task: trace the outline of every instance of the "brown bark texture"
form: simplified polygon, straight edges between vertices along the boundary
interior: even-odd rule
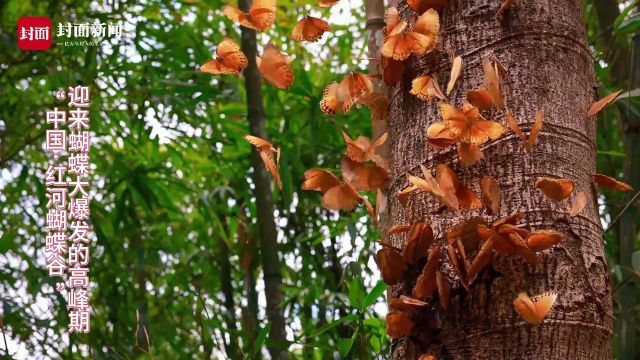
[[[582,2],[575,0],[518,0],[502,17],[495,16],[502,2],[498,0],[452,0],[440,12],[441,23],[440,42],[436,50],[420,57],[410,57],[404,80],[390,92],[390,111],[388,127],[390,137],[392,177],[389,192],[393,194],[407,186],[406,172],[420,177],[420,163],[433,170],[438,162],[449,165],[464,184],[478,194],[481,176],[488,175],[497,180],[503,192],[499,216],[490,217],[481,209],[456,211],[444,210],[431,194],[413,193],[406,211],[395,196],[390,197],[391,225],[409,223],[415,219],[437,223],[438,243],[447,249],[443,234],[448,227],[473,216],[481,216],[489,221],[520,211],[524,216],[524,225],[529,229],[554,229],[565,233],[566,239],[560,244],[539,254],[537,264],[529,265],[519,258],[493,254],[491,263],[471,285],[468,292],[463,289],[443,251],[441,270],[453,285],[450,308],[446,313],[439,307],[428,310],[409,336],[392,342],[393,359],[415,359],[422,353],[433,353],[440,359],[611,359],[612,318],[611,289],[604,255],[603,232],[599,219],[595,190],[590,176],[595,172],[595,120],[587,118],[587,110],[596,97],[593,63],[586,44]],[[425,145],[427,126],[441,120],[436,101],[422,101],[410,94],[411,79],[424,74],[435,74],[444,88],[451,68],[451,51],[464,58],[464,70],[448,100],[457,107],[463,103],[467,91],[483,86],[481,59],[492,51],[508,69],[501,86],[507,109],[513,114],[525,134],[530,130],[537,110],[545,109],[545,123],[536,145],[530,154],[526,153],[520,139],[510,130],[497,140],[483,145],[485,159],[467,168],[458,158],[455,148],[436,150]],[[556,202],[543,196],[533,184],[539,176],[569,178],[576,182],[575,192],[584,191],[590,200],[582,213],[573,218],[568,216],[568,201]],[[552,290],[558,292],[558,301],[540,326],[525,323],[514,310],[512,302],[519,292],[527,292],[533,295]],[[420,269],[409,269],[403,283],[393,289],[394,295],[410,294]],[[403,19],[412,19],[414,14],[404,1],[391,0],[389,4],[398,8]],[[401,234],[392,236],[393,245],[402,248],[406,237]],[[505,124],[503,112],[491,113],[494,119]]]

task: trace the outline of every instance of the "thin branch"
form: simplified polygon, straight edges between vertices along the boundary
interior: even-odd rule
[[[622,210],[611,223],[605,231],[605,233],[606,233],[612,229],[626,211],[636,200],[640,195],[640,191],[638,191],[625,206]]]

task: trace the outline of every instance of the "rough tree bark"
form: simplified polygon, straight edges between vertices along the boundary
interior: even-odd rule
[[[273,345],[269,346],[269,351],[273,360],[287,359],[284,311],[281,305],[283,300],[281,267],[278,253],[277,234],[274,217],[274,207],[271,192],[271,181],[256,150],[252,148],[252,162],[253,170],[252,179],[255,186],[255,192],[258,224],[260,237],[260,249],[265,287],[266,311],[271,327],[269,339]],[[249,126],[250,134],[267,140],[266,132],[264,128],[265,115],[262,101],[261,78],[256,62],[257,49],[256,40],[256,34],[254,30],[241,27],[241,47],[249,62],[244,72],[247,101]],[[238,5],[245,13],[249,8],[252,0],[239,0]]]
[[[538,255],[538,263],[533,267],[516,258],[493,255],[492,263],[471,286],[469,292],[462,289],[448,261],[443,258],[442,270],[453,283],[451,307],[447,313],[436,307],[427,317],[432,320],[418,323],[410,336],[393,341],[393,359],[415,359],[420,353],[433,352],[443,359],[611,359],[612,314],[609,282],[594,188],[590,179],[595,170],[595,122],[587,118],[587,110],[596,97],[593,64],[586,45],[582,2],[575,0],[518,0],[501,18],[494,17],[502,1],[496,0],[452,0],[441,12],[441,40],[436,51],[421,57],[408,59],[408,70],[403,81],[391,91],[389,125],[392,176],[390,190],[392,194],[408,185],[404,173],[420,174],[419,165],[423,164],[432,169],[438,163],[445,163],[452,167],[463,183],[478,193],[480,177],[486,174],[497,180],[502,190],[501,217],[519,211],[524,215],[525,225],[531,229],[555,229],[567,235],[564,242]],[[545,109],[545,124],[532,154],[527,154],[517,136],[511,132],[483,146],[486,160],[467,168],[458,159],[455,149],[437,151],[425,146],[427,126],[440,120],[437,102],[424,102],[409,94],[411,79],[419,75],[434,73],[443,83],[448,79],[451,66],[449,54],[450,49],[464,58],[464,71],[448,101],[460,106],[468,89],[480,87],[483,81],[481,60],[491,49],[509,69],[502,86],[508,109],[513,113],[525,133],[530,130],[536,110]],[[589,202],[581,214],[574,218],[567,217],[566,204],[554,202],[542,196],[533,185],[538,176],[571,178],[576,182],[576,190],[589,194]],[[446,246],[442,234],[450,225],[479,214],[489,221],[495,220],[479,210],[453,212],[449,210],[439,211],[440,207],[429,194],[414,194],[408,208],[416,219],[439,222],[440,245]],[[513,308],[512,302],[519,292],[539,293],[549,289],[560,294],[556,305],[540,326],[532,326],[522,321]],[[396,197],[390,199],[391,225],[410,222],[409,217]],[[403,0],[391,0],[389,5],[399,8],[402,18],[409,19],[414,15]],[[417,274],[408,274],[404,284],[395,288],[394,293],[409,292]],[[393,235],[394,246],[403,247],[403,237]],[[495,113],[496,120],[504,122],[503,115]]]

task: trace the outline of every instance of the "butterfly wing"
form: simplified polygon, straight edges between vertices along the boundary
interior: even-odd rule
[[[249,11],[248,16],[248,21],[252,24],[254,29],[261,31],[263,31],[272,26],[275,20],[276,0],[254,0]]]
[[[231,38],[225,37],[218,45],[216,52],[219,61],[226,66],[240,71],[248,65],[248,61],[244,53],[240,50],[240,46],[234,41]]]
[[[289,60],[284,54],[280,53],[272,43],[269,43],[265,48],[264,53],[261,59],[259,69],[265,80],[277,88],[284,89],[291,87],[294,80],[294,74],[289,64]]]
[[[544,111],[540,110],[536,112],[535,120],[530,132],[529,137],[527,141],[525,146],[526,150],[530,152],[537,140],[539,134],[542,128],[544,119]]]
[[[568,179],[560,179],[544,177],[541,177],[536,180],[535,185],[538,188],[547,196],[552,199],[556,201],[561,201],[568,197],[575,188],[575,183]]]
[[[302,185],[302,190],[313,190],[318,191],[325,192],[332,188],[340,185],[341,183],[339,179],[331,172],[323,169],[310,169],[304,172],[304,176],[305,180]]]
[[[525,293],[520,293],[517,297],[513,302],[514,308],[523,319],[528,322],[532,324],[539,324],[541,320],[538,316],[537,312],[536,307],[529,296]]]
[[[557,298],[557,293],[553,292],[549,292],[534,296],[531,300],[535,308],[538,321],[541,322],[545,316],[549,313]]]
[[[595,183],[606,188],[614,190],[625,191],[630,191],[634,189],[630,185],[616,179],[603,174],[593,174],[592,177]]]

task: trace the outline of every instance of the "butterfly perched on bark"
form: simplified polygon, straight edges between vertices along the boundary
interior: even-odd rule
[[[449,0],[407,0],[407,5],[413,10],[419,14],[421,14],[429,9],[433,9],[438,10],[442,7],[448,4]]]
[[[410,93],[415,96],[422,100],[430,100],[434,98],[441,100],[445,100],[445,97],[440,88],[438,82],[437,78],[431,76],[425,75],[415,78],[412,82],[412,87]]]
[[[291,36],[292,40],[297,41],[316,41],[320,39],[326,31],[330,31],[329,23],[321,19],[307,15],[297,22],[297,23],[292,30]]]
[[[477,145],[483,144],[490,139],[493,140],[497,139],[504,133],[504,128],[500,123],[490,120],[485,119],[479,112],[478,108],[468,103],[464,103],[460,110],[447,103],[442,103],[440,108],[442,117],[448,128],[454,136],[462,142]]]
[[[263,31],[272,26],[275,20],[276,0],[254,0],[248,12],[244,12],[237,8],[226,4],[222,9],[223,14],[232,21],[236,22],[245,27],[259,31]]]
[[[535,185],[543,194],[552,199],[556,201],[561,201],[568,197],[573,191],[575,187],[575,182],[571,180],[560,178],[540,177],[536,179]]]
[[[523,292],[519,294],[513,302],[514,308],[523,319],[528,322],[535,325],[540,324],[544,318],[549,313],[557,298],[558,294],[555,292],[547,292],[533,297],[529,297],[528,294]]]
[[[275,147],[268,141],[258,137],[250,135],[245,135],[243,138],[250,143],[256,147],[267,170],[274,178],[279,189],[282,190],[282,183],[279,174],[279,167],[280,149]],[[276,153],[276,158],[274,161],[273,153]]]
[[[434,49],[438,39],[438,34],[440,26],[438,13],[432,9],[419,16],[410,31],[405,31],[408,25],[407,21],[400,21],[399,13],[396,8],[389,8],[385,15],[386,26],[384,29],[384,42],[380,52],[383,56],[392,58],[396,60],[406,60],[411,54],[418,55],[422,55]]]
[[[234,41],[231,38],[225,37],[218,45],[216,49],[216,58],[206,62],[200,67],[200,71],[203,72],[213,74],[232,74],[237,75],[248,65],[248,61],[244,53],[240,50],[240,46]]]
[[[292,86],[294,79],[294,74],[290,66],[291,60],[277,49],[273,43],[269,43],[265,48],[262,57],[256,57],[257,66],[260,72],[267,82],[276,87],[282,89],[286,89]]]

